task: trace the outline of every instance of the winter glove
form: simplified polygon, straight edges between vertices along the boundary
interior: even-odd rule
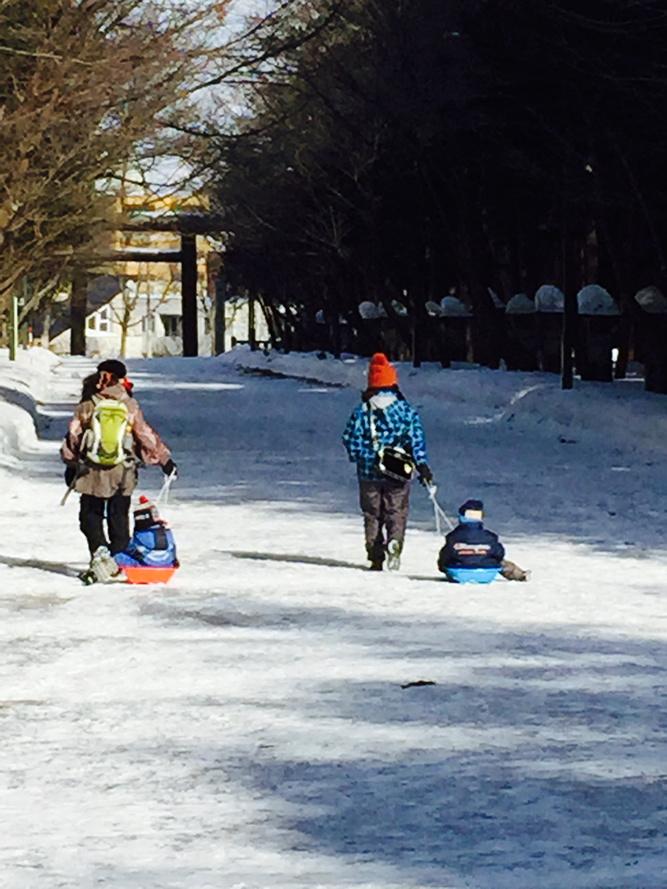
[[[417,471],[419,476],[419,480],[422,485],[427,488],[433,486],[433,475],[431,470],[426,463],[421,463],[416,466]]]
[[[169,459],[166,463],[161,466],[163,473],[168,477],[173,475],[173,480],[176,480],[178,477],[178,470],[176,465],[172,459]]]
[[[85,464],[80,462],[73,464],[67,464],[64,475],[65,482],[68,488],[72,487],[72,486],[77,479],[82,477],[88,473],[91,469]]]

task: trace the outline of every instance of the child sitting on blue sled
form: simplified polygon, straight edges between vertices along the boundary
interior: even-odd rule
[[[526,582],[530,574],[505,558],[505,550],[495,533],[483,527],[484,509],[482,501],[470,499],[459,508],[459,525],[446,536],[445,543],[438,556],[438,569],[445,574],[448,581],[456,583],[471,583],[484,584],[492,582],[499,574],[508,580]]]

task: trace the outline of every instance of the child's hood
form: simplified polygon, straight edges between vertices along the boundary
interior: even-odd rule
[[[97,393],[101,398],[120,401],[129,401],[130,397],[124,386],[119,382],[110,385],[104,388]]]
[[[369,403],[373,409],[385,410],[398,400],[396,394],[390,391],[380,391],[372,396],[369,400]]]

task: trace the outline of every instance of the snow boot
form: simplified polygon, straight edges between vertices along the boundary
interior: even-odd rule
[[[383,571],[383,559],[376,559],[371,561],[369,568],[370,571]]]
[[[399,540],[393,539],[387,545],[387,566],[389,571],[397,571],[400,567],[400,560],[402,549],[402,545]]]
[[[528,570],[521,569],[517,564],[508,560],[503,560],[501,567],[500,572],[504,578],[510,581],[523,582],[528,582],[532,573]]]
[[[81,574],[80,578],[84,584],[120,582],[124,581],[124,576],[120,568],[106,546],[100,546],[93,555],[88,570]]]

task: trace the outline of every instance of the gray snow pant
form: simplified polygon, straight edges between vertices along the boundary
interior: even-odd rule
[[[366,548],[368,560],[380,562],[384,561],[386,544],[391,540],[398,540],[402,546],[404,540],[408,517],[409,507],[410,483],[395,481],[390,478],[376,481],[359,480],[360,498],[360,505],[364,520]]]
[[[506,579],[512,581],[525,581],[527,572],[522,569],[512,561],[504,559],[501,564],[500,574]]]

